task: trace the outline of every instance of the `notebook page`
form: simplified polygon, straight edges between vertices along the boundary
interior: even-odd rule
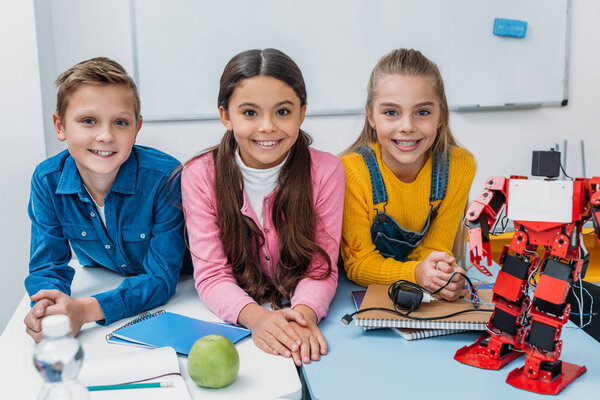
[[[129,400],[142,399],[152,400],[157,399],[190,399],[184,380],[180,375],[167,375],[171,374],[179,374],[180,370],[176,353],[171,347],[164,348],[138,350],[124,352],[118,356],[100,357],[89,359],[84,357],[84,361],[79,376],[81,383],[88,386],[111,385],[142,381],[147,382],[171,382],[175,387],[99,391],[89,392],[92,400],[115,399],[125,399]]]

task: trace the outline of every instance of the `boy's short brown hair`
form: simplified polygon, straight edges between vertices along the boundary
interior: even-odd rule
[[[105,57],[96,57],[79,63],[73,66],[66,71],[59,75],[55,82],[58,89],[56,109],[57,114],[62,118],[64,118],[67,107],[70,97],[80,86],[85,84],[100,85],[124,85],[132,89],[134,97],[134,106],[136,122],[140,117],[140,102],[138,90],[133,80],[119,63]]]

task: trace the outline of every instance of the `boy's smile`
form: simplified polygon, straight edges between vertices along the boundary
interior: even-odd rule
[[[85,185],[99,205],[103,205],[103,199],[110,189],[115,180],[121,165],[127,160],[130,154],[138,132],[141,127],[141,119],[136,121],[133,93],[131,89],[123,85],[100,85],[84,84],[71,95],[63,119],[55,113],[53,118],[58,140],[66,141],[70,155],[74,158],[79,172]]]

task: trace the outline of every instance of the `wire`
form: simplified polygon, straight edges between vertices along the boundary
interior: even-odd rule
[[[497,331],[492,331],[494,330],[490,329],[489,324],[488,322],[488,325],[486,327],[486,331],[492,335],[499,335],[503,332],[498,329]]]
[[[581,277],[578,281],[578,285],[573,285],[572,289],[574,296],[577,300],[577,302],[579,309],[579,313],[570,313],[576,315],[580,317],[580,325],[576,327],[566,327],[573,329],[580,329],[584,328],[590,324],[592,320],[593,316],[593,302],[594,298],[587,289],[583,287]],[[589,313],[583,313],[583,290],[589,296],[590,300],[590,304]],[[589,320],[583,325],[583,316],[589,316]],[[574,289],[579,289],[580,291],[581,298],[578,297]]]
[[[489,303],[485,302],[477,295],[474,296],[478,299],[477,300],[479,305],[484,305],[489,307],[493,307],[496,306],[492,303]],[[467,302],[471,302],[472,304],[472,300],[470,300],[464,297],[465,296],[461,296],[460,295],[459,300],[463,300]]]
[[[493,310],[487,309],[472,309],[457,311],[457,312],[440,316],[428,317],[415,317],[394,309],[383,308],[375,307],[359,310],[346,316],[352,317],[357,314],[368,311],[383,311],[398,315],[407,318],[415,320],[426,321],[444,319],[452,317],[458,315],[470,312],[493,312]]]
[[[566,172],[564,168],[563,167],[562,162],[560,162],[560,166],[561,170],[565,176],[566,177],[570,179],[571,180],[573,180],[573,178],[566,174]]]
[[[490,231],[490,235],[495,236],[499,235],[505,232],[507,226],[510,221],[511,220],[507,218],[506,213],[506,207],[507,206],[503,205],[498,212],[495,223],[493,225]],[[499,224],[501,228],[501,232],[495,232]]]
[[[537,273],[540,267],[540,264],[537,264],[530,274],[527,281],[529,283],[529,287],[534,289],[537,285],[537,281],[535,280],[535,276]]]
[[[583,326],[583,289],[581,280],[581,276],[579,277],[579,281],[580,297],[578,298],[578,302],[579,310],[582,315],[580,315],[580,326]]]

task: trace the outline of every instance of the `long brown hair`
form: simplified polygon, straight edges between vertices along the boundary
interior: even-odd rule
[[[413,49],[400,48],[392,51],[381,58],[373,70],[369,79],[366,106],[371,113],[378,83],[383,77],[395,74],[419,76],[427,78],[431,83],[440,105],[440,124],[431,150],[445,157],[450,147],[457,144],[451,132],[449,125],[449,110],[446,98],[443,80],[437,65],[424,56],[421,52]],[[351,152],[363,146],[377,142],[377,132],[370,124],[366,116],[364,126],[358,138],[343,154]]]
[[[310,278],[324,279],[330,275],[332,268],[330,258],[324,250],[315,243],[316,219],[313,203],[313,194],[311,176],[311,159],[309,149],[312,140],[308,134],[301,130],[279,174],[276,194],[272,211],[272,218],[279,240],[280,254],[275,274],[270,281],[261,271],[258,251],[265,238],[253,220],[240,212],[243,205],[243,182],[242,175],[234,156],[237,146],[233,132],[227,130],[219,145],[207,151],[212,152],[214,160],[218,223],[221,231],[221,240],[238,285],[259,303],[269,301],[275,309],[281,307],[283,298],[291,298],[299,281],[306,276],[306,271],[313,257],[318,257],[328,264],[327,272]],[[245,51],[234,56],[226,66],[221,77],[218,105],[227,111],[231,96],[243,80],[257,76],[267,76],[275,78],[289,85],[299,97],[302,107],[306,104],[307,96],[304,80],[300,70],[293,60],[279,50],[273,49]]]

